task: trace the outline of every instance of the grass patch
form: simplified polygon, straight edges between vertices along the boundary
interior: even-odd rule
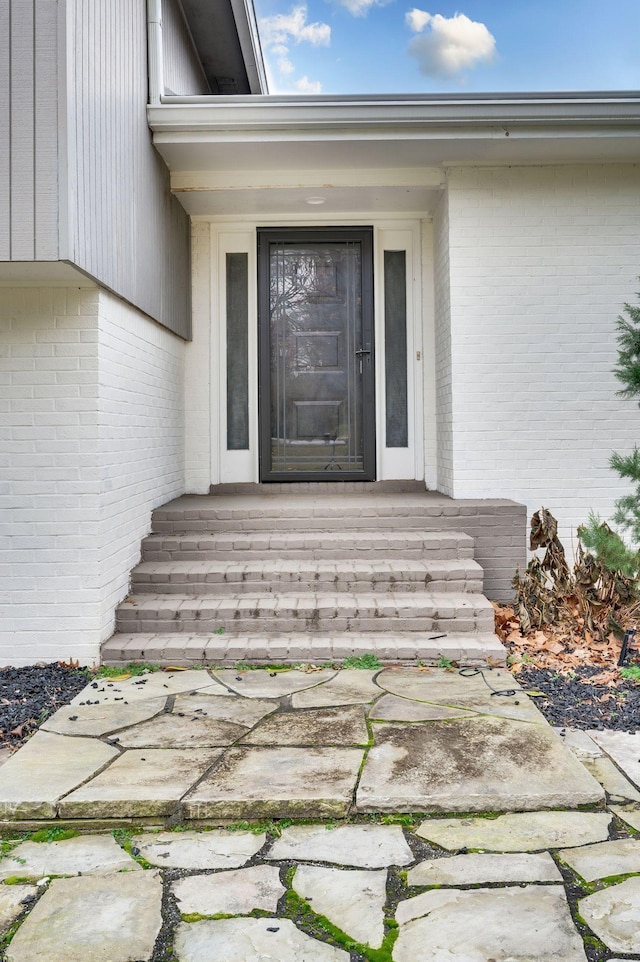
[[[122,676],[138,676],[150,672],[156,672],[160,670],[160,666],[147,663],[131,663],[121,666],[100,666],[95,673],[94,678],[111,678],[116,679]]]
[[[39,830],[31,835],[30,840],[39,843],[48,843],[70,839],[79,836],[79,832],[73,829],[64,829],[55,827],[53,828]]]
[[[266,820],[254,822],[243,821],[239,821],[226,826],[225,829],[231,831],[248,831],[255,835],[266,834],[276,838],[280,837],[284,829],[292,825],[294,821],[285,818],[277,821],[271,820]]]
[[[366,653],[359,656],[351,656],[343,660],[343,668],[348,669],[360,669],[373,670],[381,668],[383,667],[377,656],[372,653]]]

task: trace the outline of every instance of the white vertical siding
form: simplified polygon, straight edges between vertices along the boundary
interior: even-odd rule
[[[58,0],[5,0],[0,5],[0,164],[0,259],[18,261],[53,260],[58,257],[58,12]]]
[[[10,81],[11,51],[11,5],[6,3],[0,3],[0,131],[6,132],[10,131],[11,115],[11,86]],[[5,133],[0,139],[0,260],[9,260],[11,252],[11,228],[10,211],[11,181],[10,176],[11,154],[10,138]]]
[[[164,80],[165,93],[180,95],[197,95],[210,93],[209,86],[195,49],[192,37],[184,16],[180,0],[162,0],[162,26],[163,48]]]
[[[72,72],[70,111],[71,205],[69,219],[72,226],[72,260],[86,273],[179,335],[189,336],[189,219],[170,191],[168,170],[153,147],[146,119],[147,85],[146,4],[129,0],[68,0],[67,15],[71,38],[69,68]]]

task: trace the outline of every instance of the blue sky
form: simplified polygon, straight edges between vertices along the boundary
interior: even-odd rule
[[[254,0],[272,93],[321,93],[325,94],[596,90],[640,90],[640,0],[529,0],[469,0],[432,2],[387,0]]]

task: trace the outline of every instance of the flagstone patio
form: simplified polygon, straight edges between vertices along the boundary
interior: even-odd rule
[[[159,819],[172,822],[271,817],[344,817],[354,813],[528,811],[603,803],[603,788],[556,735],[514,678],[503,670],[385,669],[377,671],[323,669],[307,671],[219,670],[159,671],[125,679],[94,681],[67,706],[48,719],[34,737],[3,766],[0,787],[0,818],[5,822],[42,819],[88,820]]]
[[[0,778],[5,835],[0,863],[0,957],[6,962],[161,962],[262,962],[488,962],[614,962],[613,953],[640,960],[640,820],[636,763],[640,753],[640,735],[553,732],[525,693],[505,671],[486,672],[486,681],[452,672],[385,669],[379,672],[179,671],[94,683],[4,764]],[[217,812],[244,816],[233,827]],[[40,824],[48,830],[32,839],[24,833]],[[94,830],[98,817],[119,830]],[[370,792],[376,792],[377,813],[368,813]],[[582,762],[610,762],[594,768],[595,778]],[[614,806],[602,783],[615,787]],[[72,824],[83,834],[64,837]],[[585,798],[593,810],[576,810]],[[260,811],[268,820],[250,824]],[[332,818],[319,818],[325,805]]]

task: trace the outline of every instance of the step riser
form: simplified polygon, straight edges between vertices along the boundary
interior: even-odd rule
[[[440,638],[430,639],[428,635],[343,633],[339,635],[308,635],[297,633],[259,637],[255,635],[219,636],[168,634],[161,635],[138,633],[116,635],[103,646],[103,663],[116,665],[138,660],[166,666],[174,665],[209,664],[233,666],[240,661],[252,664],[276,663],[317,663],[370,653],[376,655],[381,662],[398,662],[436,664],[441,657],[467,665],[492,663],[497,666],[504,664],[506,651],[493,633],[459,635],[451,632]]]
[[[280,517],[273,515],[261,518],[172,520],[153,520],[152,532],[158,534],[212,533],[267,531],[341,531],[347,524],[350,529],[368,530],[372,528],[393,530],[397,528],[434,531],[449,528],[459,530],[459,515],[447,517],[424,515],[413,516],[393,515],[353,516],[345,512],[327,517],[291,516],[287,515]]]
[[[276,594],[285,591],[307,592],[318,591],[325,592],[410,593],[422,591],[426,588],[432,591],[449,592],[482,593],[482,579],[428,580],[416,578],[412,580],[400,578],[392,582],[388,579],[350,580],[321,580],[306,581],[290,579],[277,581],[272,578],[221,582],[186,580],[155,581],[138,576],[132,578],[132,587],[137,595],[145,593],[160,594],[174,594],[198,596],[225,596],[235,594],[265,593]]]
[[[190,634],[264,634],[298,632],[303,631],[308,633],[347,632],[443,632],[452,623],[450,619],[440,619],[433,617],[360,617],[324,617],[312,618],[262,617],[258,616],[228,620],[221,618],[179,619],[145,618],[129,620],[118,617],[116,626],[118,631],[154,633],[171,632],[184,632]],[[455,618],[455,631],[464,632],[490,631],[491,624],[485,619]]]
[[[153,605],[143,602],[139,605],[123,605],[118,611],[118,630],[153,632],[172,631],[202,633],[284,633],[298,631],[333,633],[337,631],[380,632],[404,631],[413,632],[443,631],[455,625],[455,631],[492,631],[494,619],[492,607],[477,607],[472,604],[439,606],[426,599],[422,605],[399,600],[397,605],[387,596],[382,596],[378,604],[350,602],[335,605],[328,602],[316,604],[307,603],[303,595],[292,605],[275,596],[268,605],[265,598],[227,604],[223,598],[219,603],[187,605],[183,600],[176,606],[157,602]]]
[[[194,541],[190,539],[148,539],[143,540],[142,551],[143,560],[151,562],[194,561],[249,561],[266,560],[335,561],[348,560],[356,562],[371,559],[381,561],[399,559],[431,561],[473,560],[473,547],[471,542],[410,541],[389,539],[371,543],[355,541],[351,543],[329,544],[316,540],[305,542],[284,542],[272,540],[263,542],[237,540],[232,544],[209,539]]]

